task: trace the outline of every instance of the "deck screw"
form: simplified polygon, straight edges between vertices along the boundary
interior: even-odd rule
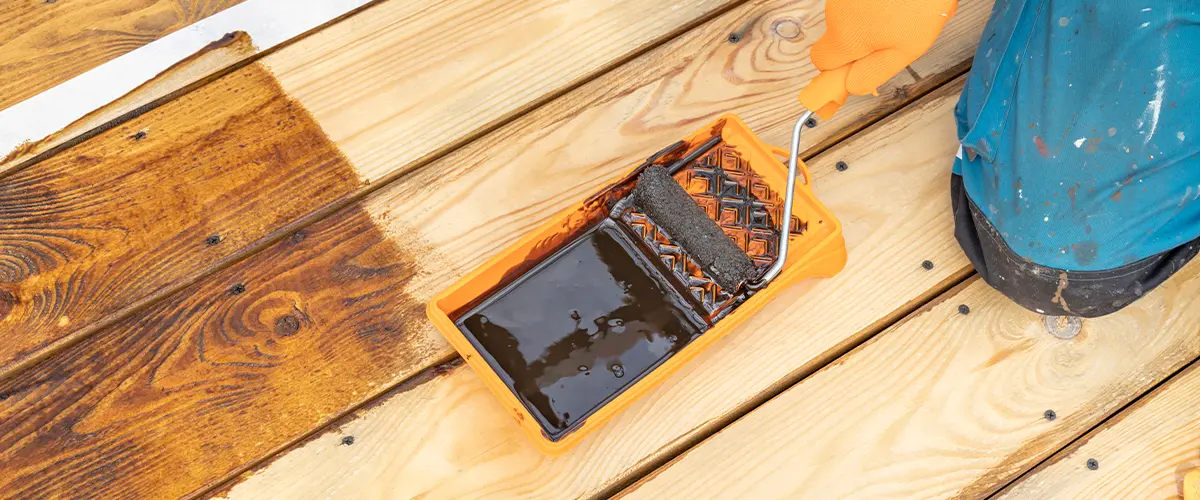
[[[9,396],[7,393],[0,393],[0,400],[6,400]]]
[[[1044,413],[1044,418],[1049,421],[1054,421],[1057,417],[1056,412],[1052,410],[1046,410]]]
[[[741,41],[742,37],[743,36],[739,33],[734,32],[736,33],[731,33],[728,37],[728,41],[731,43],[735,43],[735,44]]]
[[[1097,460],[1093,458],[1089,458],[1087,461],[1087,468],[1090,470],[1098,470],[1099,466],[1099,464]]]
[[[815,128],[817,125],[817,121],[815,118],[809,117],[805,122],[805,126],[809,128]]]
[[[970,309],[968,305],[963,304],[958,306],[958,312],[963,315],[966,315],[970,313]]]
[[[355,438],[352,436],[346,436],[341,439],[341,444],[344,445],[348,446],[354,444]]]
[[[208,236],[205,240],[205,245],[212,246],[218,244],[222,241],[221,235],[214,235],[216,234]]]
[[[140,141],[146,138],[148,134],[147,133],[147,132],[143,130],[136,133],[131,137],[136,141]]]
[[[843,172],[848,170],[848,164],[843,161],[838,161],[840,162],[837,162],[835,167],[837,171]]]
[[[1068,340],[1074,338],[1081,332],[1082,322],[1078,317],[1054,316],[1045,316],[1043,321],[1045,327],[1050,334],[1059,339]]]
[[[240,295],[246,291],[246,286],[242,283],[237,283],[230,288],[229,293],[233,295]]]
[[[931,270],[935,267],[933,262],[929,260],[926,260],[922,262],[921,266],[926,270]]]

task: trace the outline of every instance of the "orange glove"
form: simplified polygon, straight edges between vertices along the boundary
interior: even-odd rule
[[[801,102],[824,119],[830,119],[850,94],[859,95],[874,94],[878,88],[926,52],[933,44],[946,23],[955,13],[958,0],[826,0],[826,33],[811,48],[811,57],[815,67],[822,72],[801,93]]]

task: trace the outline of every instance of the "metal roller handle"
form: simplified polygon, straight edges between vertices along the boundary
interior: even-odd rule
[[[792,209],[796,177],[798,168],[798,161],[801,134],[806,122],[815,114],[811,111],[806,111],[799,119],[794,126],[788,167],[787,183],[783,214],[780,231],[780,238],[778,246],[778,255],[774,263],[757,281],[746,284],[750,290],[758,290],[763,288],[778,276],[783,270],[786,261],[790,236]]]

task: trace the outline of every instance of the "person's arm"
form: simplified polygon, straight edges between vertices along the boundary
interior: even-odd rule
[[[955,13],[958,0],[828,0],[826,6],[826,32],[811,48],[811,57],[815,67],[821,72],[801,94],[801,102],[824,119],[829,119],[846,100],[848,96],[874,94],[878,88],[921,56],[931,47],[946,23]]]

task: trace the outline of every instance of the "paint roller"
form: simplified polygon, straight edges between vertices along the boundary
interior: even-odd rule
[[[644,212],[676,243],[697,262],[703,271],[720,287],[731,292],[760,289],[778,276],[784,266],[790,234],[790,217],[795,187],[800,136],[805,123],[814,113],[806,111],[794,125],[784,208],[784,221],[780,226],[779,254],[773,265],[760,275],[753,261],[739,247],[673,178],[671,174],[720,142],[719,136],[702,146],[695,152],[668,169],[658,165],[649,166],[640,174],[631,196],[633,203]]]

